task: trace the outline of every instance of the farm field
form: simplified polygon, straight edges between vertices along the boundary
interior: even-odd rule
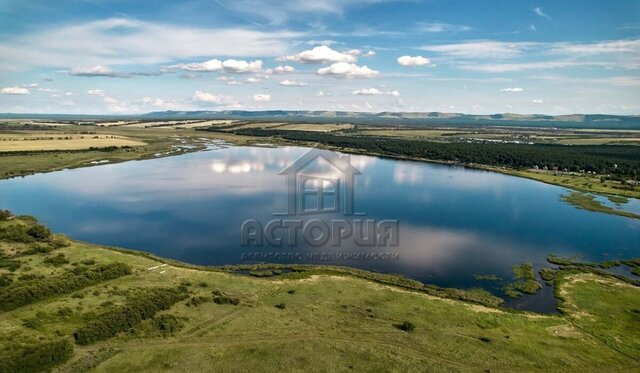
[[[126,137],[106,134],[102,135],[86,135],[74,134],[62,135],[54,133],[20,133],[18,134],[0,134],[0,152],[35,151],[68,150],[79,150],[93,148],[122,147],[130,147],[146,145],[144,142],[134,140]]]
[[[281,130],[300,131],[325,132],[330,132],[350,129],[354,127],[349,124],[288,124],[281,126],[277,128]]]
[[[215,133],[185,129],[155,127],[151,128],[131,128],[123,126],[112,126],[80,125],[70,124],[57,127],[29,125],[17,123],[0,123],[0,139],[8,139],[0,142],[0,178],[12,177],[69,168],[91,166],[99,162],[107,161],[111,163],[173,155],[203,149],[206,143],[215,139],[233,142],[240,145],[257,140],[249,136],[240,136],[230,133]],[[52,138],[56,140],[8,141],[12,139],[37,138]],[[92,139],[96,135],[100,139]]]
[[[462,134],[466,132],[462,132],[453,130],[447,130],[431,129],[427,130],[419,129],[397,129],[393,130],[387,129],[381,130],[365,130],[358,132],[361,134],[371,136],[383,136],[400,137],[419,138],[423,137],[436,138],[445,135]]]

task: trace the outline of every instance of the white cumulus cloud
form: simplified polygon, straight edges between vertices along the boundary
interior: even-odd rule
[[[352,63],[357,61],[355,50],[344,53],[336,51],[325,45],[318,46],[310,50],[306,50],[295,55],[289,55],[278,58],[282,61],[292,61],[301,63],[314,64],[326,63],[345,62]]]
[[[30,93],[28,89],[26,88],[21,87],[17,86],[12,86],[14,87],[7,87],[0,89],[0,93],[10,95],[26,95]]]
[[[104,91],[100,89],[95,89],[91,90],[88,90],[87,93],[88,95],[99,96],[104,96]]]
[[[176,101],[169,101],[159,98],[143,97],[141,100],[143,104],[151,105],[155,107],[167,110],[172,110],[179,109],[180,107],[180,103]]]
[[[247,61],[241,60],[227,59],[222,64],[223,69],[227,72],[236,73],[253,73],[261,71],[262,67],[262,60],[257,60],[249,62]]]
[[[74,76],[93,77],[118,77],[122,76],[122,75],[110,69],[109,67],[101,65],[95,65],[97,66],[84,67],[80,67],[72,68],[69,72],[69,74]]]
[[[519,87],[511,87],[507,88],[504,88],[499,91],[502,92],[506,92],[515,93],[519,93],[524,91],[524,89]]]
[[[250,61],[230,59],[222,61],[217,59],[214,59],[199,63],[180,64],[169,66],[171,68],[175,68],[195,72],[224,72],[241,74],[242,73],[256,73],[261,71],[263,62],[260,60]]]
[[[283,65],[285,66],[278,66],[272,69],[269,69],[265,72],[269,73],[276,74],[284,74],[293,73],[295,70],[295,68],[291,66],[287,65]]]
[[[317,74],[321,75],[330,76],[341,78],[373,78],[379,76],[379,71],[373,70],[366,66],[359,66],[353,63],[339,62],[340,63],[335,63],[327,67],[321,68],[317,70]]]
[[[256,102],[269,102],[271,99],[271,95],[269,94],[255,94],[254,96],[253,94],[252,100]]]
[[[408,67],[429,65],[430,61],[429,59],[421,56],[410,56],[407,55],[397,58],[397,61],[400,65]]]
[[[217,95],[210,93],[201,91],[197,91],[192,95],[192,100],[198,102],[212,104],[218,106],[222,106],[229,105],[234,103],[232,97],[225,95]]]
[[[297,87],[301,87],[309,85],[308,84],[304,82],[299,82],[291,80],[284,80],[279,83],[279,84],[283,86]]]
[[[351,93],[354,95],[388,95],[396,97],[400,97],[400,93],[397,91],[383,91],[376,88],[365,88],[363,89],[355,90]]]

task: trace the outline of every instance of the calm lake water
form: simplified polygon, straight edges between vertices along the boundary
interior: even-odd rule
[[[580,210],[559,200],[568,189],[495,173],[458,167],[351,155],[350,162],[360,173],[353,178],[353,210],[364,214],[346,219],[398,220],[399,246],[369,247],[344,240],[340,246],[312,247],[300,239],[295,247],[269,245],[266,241],[262,247],[241,247],[241,225],[249,218],[265,224],[272,219],[291,218],[273,214],[287,212],[287,176],[278,174],[309,150],[297,147],[228,147],[172,157],[69,170],[0,181],[0,208],[36,216],[55,231],[89,242],[138,249],[187,262],[208,265],[248,263],[256,252],[282,253],[281,257],[270,257],[269,262],[304,262],[346,265],[377,271],[402,274],[425,282],[454,287],[483,287],[500,295],[503,282],[475,281],[473,274],[493,274],[509,280],[512,265],[532,261],[537,269],[545,265],[548,253],[566,256],[579,255],[583,261],[597,261],[640,256],[640,220]],[[517,307],[546,311],[554,309],[551,291],[547,287],[536,297],[525,297],[509,304]],[[392,254],[379,260],[356,258],[326,261],[322,254],[369,253]],[[337,193],[328,183],[321,191],[338,204],[346,194],[339,185]],[[309,214],[299,216],[302,220],[343,218],[340,213]],[[637,210],[639,200],[631,200],[625,209]],[[327,164],[321,158],[316,166],[320,169]],[[310,183],[312,192],[319,190]],[[333,207],[329,200],[323,206]]]

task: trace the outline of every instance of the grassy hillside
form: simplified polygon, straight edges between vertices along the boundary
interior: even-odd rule
[[[23,371],[33,371],[48,364],[61,371],[162,371],[166,370],[251,371],[317,371],[321,370],[394,371],[597,371],[610,370],[633,371],[640,359],[640,288],[616,279],[573,270],[555,273],[564,314],[551,316],[520,312],[442,297],[363,278],[359,275],[309,268],[268,277],[257,277],[231,273],[227,270],[195,267],[123,250],[116,250],[53,236],[31,219],[18,217],[0,221],[0,297],[4,306],[0,316],[0,371],[15,370],[17,362]],[[22,294],[29,294],[28,302],[5,306]]]

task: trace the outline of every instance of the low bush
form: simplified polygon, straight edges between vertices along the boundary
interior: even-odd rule
[[[164,336],[173,334],[178,331],[184,327],[184,323],[174,315],[163,314],[153,318],[153,328]]]
[[[62,340],[52,341],[35,344],[23,345],[12,345],[0,351],[0,372],[13,372],[17,373],[26,372],[38,372],[47,371],[56,366],[70,359],[73,353],[73,345],[66,339]]]
[[[10,285],[13,281],[12,277],[7,274],[4,274],[0,275],[0,287],[4,287]]]
[[[55,295],[68,294],[83,288],[97,284],[101,282],[121,277],[132,273],[131,269],[128,265],[121,263],[113,263],[88,269],[76,268],[61,275],[49,277],[45,279],[38,279],[22,282],[12,284],[12,285],[0,288],[0,310],[6,311],[14,309],[24,305],[50,297]]]
[[[56,267],[58,267],[69,263],[69,262],[64,255],[64,254],[61,253],[55,256],[50,256],[44,259],[43,261],[45,264],[52,265]]]
[[[187,296],[177,289],[155,288],[146,290],[142,293],[128,299],[124,305],[110,309],[79,329],[74,334],[74,338],[77,344],[82,345],[86,345],[110,338],[120,333],[128,330],[138,325],[144,320],[152,318],[159,311],[169,309],[172,305],[184,299]]]
[[[21,262],[17,260],[8,259],[4,258],[0,258],[0,269],[5,269],[11,272],[14,272],[21,267]]]
[[[33,225],[13,224],[0,228],[0,240],[22,243],[30,243],[38,241],[45,241],[51,239],[51,233],[48,228],[35,222]]]
[[[9,219],[13,216],[11,212],[8,210],[0,210],[0,221],[4,221]]]
[[[214,296],[213,301],[214,303],[219,304],[230,304],[235,306],[239,305],[240,301],[238,298],[236,298],[224,295],[216,295],[218,296]]]
[[[405,321],[399,324],[394,324],[395,327],[400,330],[407,332],[411,332],[415,330],[415,326],[412,322],[408,321]]]
[[[58,309],[57,314],[58,316],[63,317],[68,317],[74,314],[73,310],[69,307],[66,307],[66,306]]]
[[[213,301],[212,300],[212,298],[208,297],[200,296],[196,296],[198,297],[194,297],[190,298],[186,305],[190,307],[196,307],[202,304]]]

